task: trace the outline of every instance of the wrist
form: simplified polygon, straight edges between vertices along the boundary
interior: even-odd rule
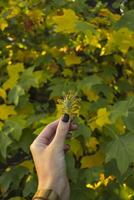
[[[37,191],[33,197],[32,200],[61,200],[60,196],[54,191],[52,190],[37,190]]]
[[[37,191],[41,190],[39,191],[48,190],[52,190],[59,195],[60,199],[62,195],[63,193],[63,188],[59,182],[60,181],[56,182],[52,180],[47,181],[49,180],[44,181],[46,180],[43,181],[39,181]]]

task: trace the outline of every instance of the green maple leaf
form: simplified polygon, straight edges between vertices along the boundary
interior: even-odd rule
[[[117,165],[119,169],[122,174],[127,170],[129,166],[134,160],[134,147],[133,143],[134,139],[134,135],[130,134],[126,134],[126,135],[119,137],[112,141],[113,142],[108,143],[106,150],[106,162],[111,161],[109,160],[115,159],[117,163]]]

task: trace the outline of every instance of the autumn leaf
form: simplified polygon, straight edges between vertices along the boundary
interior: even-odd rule
[[[8,89],[12,89],[16,84],[18,80],[20,75],[19,74],[19,73],[24,71],[24,67],[23,63],[18,63],[13,65],[9,65],[7,66],[7,70],[9,78],[9,79],[6,80],[8,81],[5,81],[2,87],[6,90]]]
[[[89,151],[92,151],[90,152],[95,151],[96,151],[97,147],[97,146],[99,143],[99,141],[94,137],[90,137],[86,143],[87,148],[88,146]]]
[[[70,33],[75,32],[75,25],[78,20],[78,16],[75,14],[74,10],[68,9],[63,9],[63,15],[55,16],[52,18],[54,24],[55,23],[57,25],[56,28],[56,32],[61,32]]]
[[[42,10],[38,9],[32,9],[34,10],[30,10],[27,12],[27,16],[29,17],[29,19],[34,23],[32,24],[39,25],[44,21],[44,15],[45,15]]]
[[[120,118],[116,120],[115,125],[116,128],[119,135],[121,135],[125,133],[126,126],[125,125],[123,122],[124,121]]]
[[[21,161],[20,166],[27,168],[31,173],[33,170],[33,166],[34,168],[33,162],[29,160],[26,160],[22,162]]]
[[[83,150],[81,144],[79,140],[75,138],[74,138],[70,141],[69,146],[70,144],[70,151],[72,151],[75,155],[77,159],[81,156],[83,155]]]
[[[5,29],[6,28],[8,27],[8,24],[6,20],[2,18],[0,18],[0,28],[3,32]]]
[[[83,86],[83,92],[87,97],[89,101],[96,101],[100,98],[99,97],[95,91],[91,89],[85,88]]]
[[[74,53],[70,53],[72,54],[67,55],[64,57],[65,63],[67,66],[70,66],[74,64],[80,64],[81,62],[81,57],[78,56]]]
[[[3,125],[4,127],[4,122],[3,124],[0,120],[0,130],[1,132]]]
[[[2,86],[4,89],[4,90],[11,89],[17,84],[17,81],[19,78],[18,74],[15,74],[14,76],[10,78],[5,82],[4,83]]]
[[[3,104],[1,105],[0,106],[0,119],[2,120],[4,120],[9,119],[7,118],[11,115],[16,115],[16,111],[14,110],[14,106]]]
[[[2,88],[0,88],[0,98],[1,96],[4,100],[5,101],[7,96],[6,91]]]
[[[102,127],[106,124],[110,124],[110,120],[109,117],[110,113],[108,112],[106,108],[100,108],[97,113],[97,115],[96,124],[101,127]]]
[[[93,155],[87,156],[89,155],[82,157],[81,162],[81,168],[89,168],[98,166],[102,165],[102,164],[104,161],[104,155],[100,149],[98,152]]]
[[[126,54],[128,52],[129,48],[133,48],[134,47],[133,40],[134,35],[133,32],[126,28],[122,28],[117,31],[113,31],[113,33],[111,33],[108,39],[109,39],[107,44],[103,47],[101,52],[101,56],[103,55],[107,55],[113,53],[111,52],[117,51],[117,49],[123,53],[124,54]]]
[[[9,77],[12,77],[16,74],[20,74],[19,73],[24,71],[24,64],[22,63],[18,63],[13,65],[8,65],[7,68],[7,70]]]

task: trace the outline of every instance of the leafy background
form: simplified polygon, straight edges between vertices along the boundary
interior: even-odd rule
[[[0,175],[0,199],[9,200],[30,200],[35,192],[37,185],[37,179],[33,163],[29,149],[29,146],[45,125],[57,119],[58,115],[56,105],[57,99],[62,96],[63,91],[67,92],[71,89],[77,91],[81,100],[81,105],[80,116],[75,120],[79,125],[79,129],[73,133],[71,140],[66,141],[71,147],[66,156],[67,165],[71,188],[71,200],[79,199],[84,200],[129,200],[134,199],[134,84],[134,25],[133,21],[134,11],[134,5],[133,1],[129,1],[87,0],[17,0],[1,0],[0,3]]]

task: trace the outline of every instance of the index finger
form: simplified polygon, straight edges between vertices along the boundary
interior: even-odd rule
[[[51,139],[54,135],[56,131],[57,125],[58,127],[59,120],[60,119],[56,120],[53,122],[47,125],[36,138],[34,142],[40,144],[48,145]]]

